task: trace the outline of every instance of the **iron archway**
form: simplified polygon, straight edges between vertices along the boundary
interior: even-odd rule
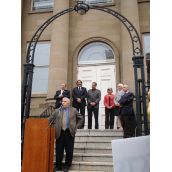
[[[60,12],[51,17],[40,26],[35,33],[32,38],[29,44],[27,52],[26,60],[26,64],[24,64],[24,72],[22,88],[21,101],[21,126],[22,132],[21,136],[23,141],[24,131],[25,121],[28,117],[29,119],[30,107],[31,96],[32,84],[33,75],[34,61],[34,55],[36,46],[39,39],[41,35],[48,25],[61,16],[70,12],[75,11],[79,13],[80,11],[82,12],[86,12],[89,10],[97,10],[105,12],[112,15],[116,18],[120,20],[126,28],[130,36],[132,44],[133,54],[133,59],[132,57],[133,62],[135,81],[135,86],[136,106],[137,128],[137,136],[142,135],[142,123],[141,114],[143,111],[144,123],[144,134],[149,135],[147,118],[146,105],[145,83],[143,56],[142,53],[142,47],[140,39],[138,33],[136,29],[133,25],[127,18],[115,11],[111,9],[105,7],[101,7],[92,5],[89,6],[89,5],[82,2],[78,2],[75,6]],[[140,69],[141,73],[141,79],[138,78],[138,69]],[[139,95],[139,87],[140,82],[137,81],[141,81],[141,95]]]

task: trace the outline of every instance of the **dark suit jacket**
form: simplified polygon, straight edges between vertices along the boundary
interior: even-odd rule
[[[70,100],[70,91],[68,90],[64,90],[62,94],[64,96],[60,98],[59,95],[61,94],[61,90],[57,90],[59,91],[56,91],[56,93],[54,97],[55,101],[56,99],[55,108],[59,108],[62,104],[62,98],[65,97],[69,98]]]
[[[74,137],[76,132],[77,128],[80,128],[82,126],[84,119],[82,115],[74,108],[70,107],[69,112],[69,130],[72,136],[73,137]],[[57,139],[59,138],[62,126],[63,109],[63,106],[62,108],[56,109],[54,113],[48,118],[50,124],[54,124],[53,125],[55,128],[55,138]]]
[[[72,92],[72,97],[73,99],[72,106],[76,108],[83,107],[87,106],[86,105],[86,103],[87,91],[85,87],[81,87],[81,91],[78,90],[78,87],[75,87]],[[81,98],[81,103],[79,103],[77,102],[77,98]]]
[[[133,104],[133,100],[134,96],[132,92],[127,92],[129,93],[125,93],[121,98],[119,101],[119,102],[121,106],[120,111],[120,115],[134,115]]]

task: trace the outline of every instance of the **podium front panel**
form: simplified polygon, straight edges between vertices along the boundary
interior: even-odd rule
[[[31,118],[26,120],[25,131],[24,140],[23,159],[23,163],[22,171],[25,172],[51,172],[53,168],[53,165],[52,152],[54,156],[54,144],[51,143],[54,143],[54,130],[50,128],[48,123],[48,119],[37,119]]]

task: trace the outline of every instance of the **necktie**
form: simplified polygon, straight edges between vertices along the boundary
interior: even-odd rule
[[[110,105],[110,95],[109,97],[109,107]]]
[[[66,128],[68,128],[68,117],[69,113],[68,108],[67,108],[63,110],[62,124],[62,128],[65,132]]]
[[[64,109],[63,111],[62,124],[62,129],[65,130],[66,130],[66,111]]]

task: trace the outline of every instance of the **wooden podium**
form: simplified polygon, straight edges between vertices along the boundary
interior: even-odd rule
[[[55,129],[51,127],[49,127],[48,119],[35,118],[31,118],[26,120],[24,138],[23,157],[22,168],[22,172],[53,172],[53,168],[54,150],[54,145]]]

